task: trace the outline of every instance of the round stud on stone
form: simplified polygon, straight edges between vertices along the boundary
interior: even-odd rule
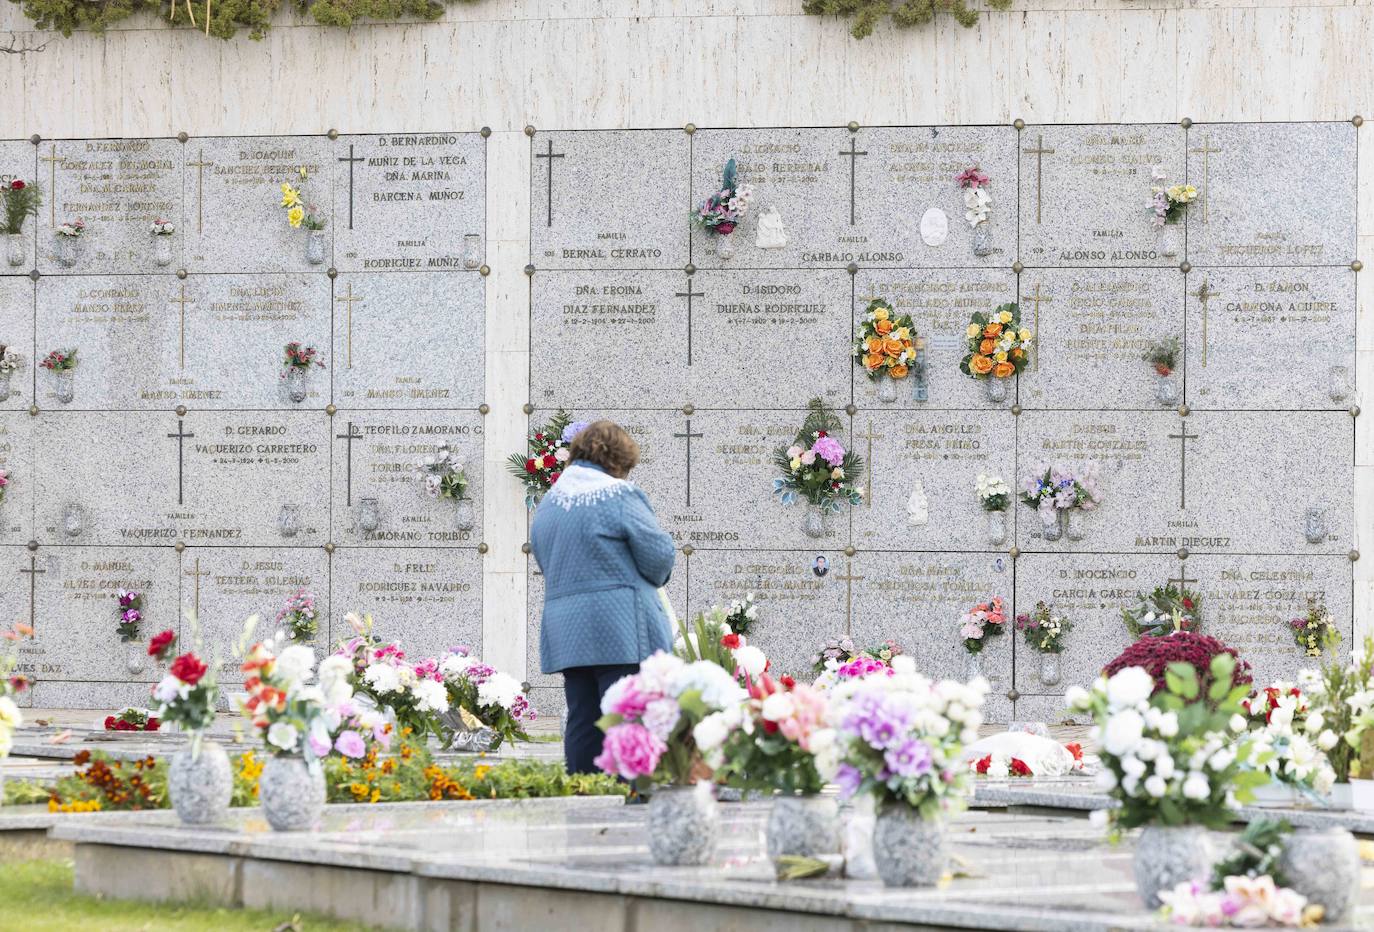
[[[697,270],[694,264],[689,263],[684,267],[684,271],[688,276],[693,275]]]
[[[1351,270],[1357,272],[1361,271],[1363,266],[1361,260],[1355,259],[1357,260],[1352,261],[1350,265]]]
[[[35,268],[29,273],[29,277],[34,281],[38,281],[41,277],[41,273]]]
[[[1361,412],[1359,405],[1353,405],[1349,407],[1349,412],[1352,417],[1358,417]]]
[[[489,552],[489,548],[488,544],[484,542],[480,542],[476,548],[478,553],[484,555]]]
[[[189,273],[187,269],[182,268],[177,270],[176,275],[179,279],[183,280],[187,278]]]
[[[694,134],[697,128],[694,123],[688,122],[684,127],[684,132],[689,135]]]
[[[845,548],[843,552],[848,557],[853,557],[857,552],[855,548],[851,545]]]
[[[331,280],[337,278],[338,272],[336,268],[332,267],[327,270],[327,275]]]
[[[1019,548],[1013,545],[1008,552],[1009,555],[1013,561],[1019,558],[1021,552]]]
[[[1010,409],[1013,416],[1019,416],[1022,412],[1022,407],[1017,403],[1012,405],[1011,409]]]
[[[37,416],[39,413],[39,409],[37,405],[30,405],[28,412],[31,416]]]
[[[1023,119],[1018,118],[1014,120],[1012,124],[1015,129],[1019,131],[1024,130],[1026,125]]]
[[[186,406],[182,405],[178,405],[175,409],[175,413],[180,417],[184,417],[187,412]]]
[[[522,406],[522,410],[524,414],[528,415],[533,414],[535,409],[533,405],[527,402]]]
[[[487,126],[482,126],[479,132],[483,139],[489,138],[492,133],[491,127]]]
[[[39,543],[35,540],[29,540],[26,546],[29,551],[36,551],[39,547]]]
[[[1014,688],[1011,688],[1006,694],[1006,698],[1010,701],[1014,702],[1018,700],[1021,694]]]
[[[1191,264],[1185,260],[1186,261],[1181,262],[1179,267],[1181,272],[1185,274],[1189,273],[1191,270]]]
[[[694,552],[694,547],[689,544],[685,544],[682,548],[682,553],[687,556],[691,556]]]
[[[1180,416],[1185,417],[1189,416],[1191,412],[1190,407],[1186,404],[1181,404],[1177,410]]]
[[[486,402],[479,404],[478,409],[479,414],[484,415],[484,416],[490,414],[490,407]]]
[[[850,121],[847,125],[847,129],[852,133],[857,133],[860,128],[860,124],[856,121]]]
[[[1362,117],[1358,114],[1353,117],[1351,121],[1354,126],[1358,128],[1362,125],[1364,121]]]
[[[479,267],[479,274],[484,277],[488,277],[491,271],[490,266],[484,264]]]
[[[186,549],[186,545],[182,541],[178,541],[174,546],[174,550],[178,553],[182,553]]]
[[[327,135],[329,139],[334,140],[338,138],[339,134],[338,130],[332,128],[327,131]]]
[[[189,138],[189,134],[184,131],[180,131],[176,137],[179,143],[186,143]]]
[[[693,415],[695,410],[694,405],[689,403],[684,405],[681,409],[682,413],[687,416]]]
[[[528,137],[532,137],[535,134],[536,130],[533,125],[526,125],[524,128],[524,132]]]
[[[1348,552],[1348,559],[1352,562],[1358,561],[1360,557],[1359,550],[1353,549]]]
[[[521,544],[521,552],[526,555],[529,555],[532,551],[532,547],[529,541]]]
[[[1023,264],[1018,260],[1013,263],[1012,267],[1012,271],[1017,275],[1021,274],[1024,269]]]
[[[848,403],[845,408],[846,414],[850,416],[857,414],[858,410],[857,406],[852,403]]]
[[[846,269],[851,276],[856,275],[859,270],[857,263],[852,262],[847,265]]]
[[[337,407],[331,403],[326,405],[325,412],[328,416],[332,417],[336,415],[337,411]]]
[[[1180,126],[1186,129],[1191,127],[1193,121],[1189,117],[1185,117],[1180,120]]]
[[[333,542],[326,542],[323,546],[324,551],[328,554],[333,554],[335,550],[335,546]]]
[[[36,146],[42,141],[42,137],[38,134],[33,134],[30,138],[30,143]]]
[[[1176,553],[1177,557],[1181,560],[1186,560],[1190,554],[1189,550],[1185,547],[1180,547]]]
[[[524,268],[524,274],[532,277],[535,273],[536,270],[534,264],[527,264]]]

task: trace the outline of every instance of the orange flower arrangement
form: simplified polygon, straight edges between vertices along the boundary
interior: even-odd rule
[[[916,357],[916,334],[910,315],[897,315],[892,306],[883,298],[874,298],[868,305],[853,346],[853,355],[863,367],[870,378],[875,380],[885,376],[892,379],[901,379],[907,376]]]
[[[966,331],[968,352],[960,363],[960,371],[974,379],[1007,379],[1022,371],[1029,361],[1031,333],[1020,326],[1019,308],[1014,302],[1001,305],[990,313],[980,312],[973,314]]]

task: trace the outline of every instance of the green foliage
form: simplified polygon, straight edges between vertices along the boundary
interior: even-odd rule
[[[678,621],[681,644],[675,647],[676,656],[689,663],[704,660],[717,664],[733,675],[738,667],[732,650],[721,644],[721,639],[724,635],[723,623],[725,619],[724,611],[717,605],[706,612],[699,614],[690,622],[680,616]]]
[[[37,781],[7,779],[3,784],[3,797],[0,801],[0,805],[24,805],[46,803],[50,795],[50,789]]]
[[[1223,890],[1225,878],[1231,876],[1259,877],[1265,875],[1270,876],[1278,887],[1285,887],[1289,885],[1279,866],[1284,844],[1284,836],[1291,832],[1292,826],[1285,821],[1264,818],[1251,821],[1234,841],[1229,855],[1214,865],[1211,880],[1213,890]]]
[[[906,28],[931,22],[937,12],[948,12],[963,26],[972,28],[979,20],[979,11],[968,7],[963,0],[803,0],[803,12],[813,15],[831,15],[853,17],[854,21],[850,31],[853,38],[862,39],[870,35],[883,17],[889,15],[897,26]],[[1011,6],[1011,0],[987,0],[991,9],[1006,10]]]
[[[38,184],[31,181],[25,182],[21,179],[16,179],[8,183],[0,183],[0,201],[3,201],[3,232],[7,234],[21,234],[24,222],[29,217],[36,217],[42,202],[42,193]]]

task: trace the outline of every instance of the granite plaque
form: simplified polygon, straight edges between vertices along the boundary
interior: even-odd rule
[[[1188,403],[1196,409],[1348,409],[1355,399],[1355,371],[1356,274],[1348,269],[1289,268],[1264,269],[1222,268],[1200,270],[1188,275]]]
[[[184,146],[174,139],[96,139],[42,142],[38,147],[44,202],[38,216],[39,269],[44,273],[146,273],[181,268],[183,211],[182,207]],[[61,261],[57,227],[79,220],[85,224],[85,233],[76,240],[77,252],[73,263]],[[166,237],[154,235],[151,225],[158,220],[170,222],[174,231]]]
[[[689,136],[680,130],[632,130],[622,131],[538,132],[531,139],[531,262],[539,269],[650,269],[681,268],[688,264],[689,171]]]
[[[335,231],[335,263],[341,271],[426,271],[474,269],[484,263],[486,157],[485,140],[477,133],[342,135],[332,147]]]
[[[1348,121],[1325,123],[1243,124],[1193,124],[1187,135],[1188,178],[1199,190],[1199,200],[1187,210],[1188,256],[1193,266],[1222,265],[1282,266],[1287,265],[1348,265],[1356,256],[1356,128]]]
[[[333,465],[332,508],[335,540],[343,543],[395,547],[476,547],[482,538],[483,428],[481,416],[474,412],[372,412],[340,410],[332,420]],[[467,506],[446,498],[432,498],[425,494],[418,466],[444,443],[464,457],[468,479]]]
[[[335,401],[344,408],[475,408],[485,400],[484,279],[476,275],[445,273],[339,274],[333,286],[334,324],[333,380]]]
[[[35,368],[34,351],[34,283],[27,278],[0,276],[0,344],[20,354],[16,368],[9,372],[0,371],[0,411],[27,409],[31,401]]]
[[[296,136],[194,138],[185,144],[185,267],[193,272],[231,272],[240,273],[324,271],[332,264],[332,242],[337,230],[332,211],[334,158],[347,151],[324,137]],[[325,221],[323,255],[316,264],[307,258],[308,230],[290,227],[281,189],[283,182],[298,188],[307,210]],[[302,186],[299,173],[303,167],[309,176]]]
[[[34,146],[28,141],[9,140],[0,142],[0,183],[8,183],[16,179],[29,183],[37,181],[42,189],[44,186],[37,173],[37,153]],[[4,274],[26,274],[35,267],[36,223],[32,217],[25,221],[19,241],[22,245],[19,252],[17,265],[7,262],[0,268]],[[5,236],[5,245],[7,254],[9,250],[8,236]]]
[[[965,332],[973,312],[988,312],[1002,304],[1016,301],[1016,276],[1005,270],[944,269],[922,272],[911,270],[862,270],[855,276],[853,336],[870,300],[880,297],[892,304],[898,314],[910,314],[918,336],[924,343],[925,365],[897,382],[898,399],[893,405],[905,409],[918,407],[969,410],[1009,407],[1016,394],[1014,384],[1005,403],[997,404],[986,399],[983,385],[959,372],[959,364],[966,352]],[[878,407],[878,385],[870,380],[860,366],[851,358],[848,363],[853,374],[855,402],[862,408]],[[1022,324],[1029,326],[1029,315],[1023,309]],[[918,401],[918,393],[924,389],[927,399]],[[1032,365],[1036,356],[1033,342]]]
[[[23,544],[33,539],[34,488],[34,420],[27,413],[0,412],[0,469],[6,473],[6,484],[0,504],[0,544]]]
[[[1019,399],[1024,408],[1119,409],[1159,408],[1155,369],[1143,358],[1152,344],[1165,339],[1179,341],[1174,378],[1176,387],[1171,408],[1181,403],[1184,361],[1183,345],[1183,304],[1184,276],[1175,269],[1032,269],[1021,275],[1020,298],[1022,321],[1037,337],[1030,365],[1020,378]]]
[[[337,641],[353,634],[342,618],[349,610],[373,615],[376,634],[386,640],[399,640],[410,657],[434,656],[464,644],[480,655],[482,648],[482,557],[474,550],[439,550],[415,548],[391,548],[381,551],[341,546],[333,556],[331,601],[334,607],[333,640]]]
[[[1008,412],[901,412],[866,409],[854,417],[854,450],[866,460],[868,496],[863,504],[853,509],[854,544],[869,549],[919,551],[1007,550],[1011,546],[1013,514],[1003,514],[1002,539],[994,541],[989,537],[988,522],[974,489],[979,473],[1001,477],[1011,485],[1016,479],[1016,419]]]
[[[1081,126],[1027,126],[1020,134],[1020,260],[1027,266],[1105,267],[1176,266],[1185,259],[1183,225],[1156,227],[1153,223],[1152,186],[1185,183],[1185,174],[1185,129],[1175,124]]]

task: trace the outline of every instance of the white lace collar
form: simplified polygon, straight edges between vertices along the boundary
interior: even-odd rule
[[[575,506],[594,504],[619,494],[633,485],[627,480],[616,478],[596,468],[575,462],[567,466],[544,500],[568,511]]]

